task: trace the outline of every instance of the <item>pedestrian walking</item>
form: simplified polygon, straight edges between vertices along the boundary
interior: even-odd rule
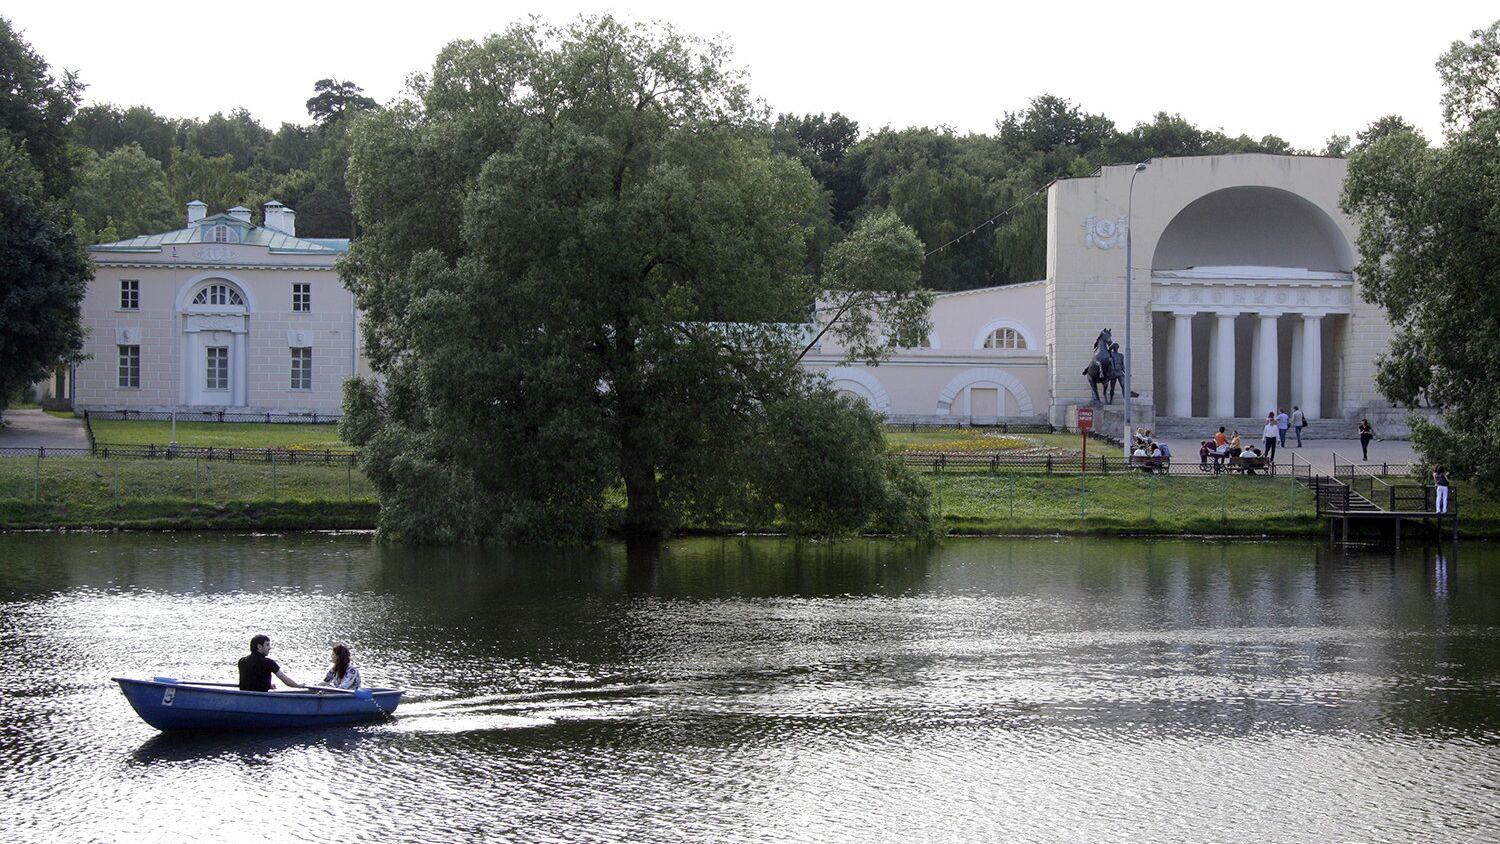
[[[1286,448],[1286,440],[1290,419],[1287,413],[1283,410],[1279,409],[1276,414],[1275,421],[1278,429],[1279,445]]]
[[[1436,513],[1447,513],[1450,482],[1443,465],[1439,465],[1434,468],[1433,475],[1433,481],[1436,492]]]
[[[1368,446],[1373,436],[1373,429],[1367,418],[1362,418],[1359,424],[1358,429],[1359,438],[1362,450],[1362,458],[1364,462],[1368,462]]]
[[[1295,432],[1296,438],[1296,448],[1302,448],[1302,430],[1307,424],[1305,416],[1299,406],[1295,406],[1291,418],[1291,424]]]
[[[1274,463],[1279,431],[1274,414],[1268,413],[1263,432],[1265,446],[1264,451],[1268,462]]]

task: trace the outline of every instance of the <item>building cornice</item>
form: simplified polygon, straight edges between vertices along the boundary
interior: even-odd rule
[[[832,367],[847,366],[865,367],[875,369],[912,366],[940,366],[1043,367],[1047,365],[1046,355],[1035,352],[1016,354],[983,354],[967,355],[946,353],[935,350],[933,354],[916,354],[884,360],[877,367],[870,367],[858,361],[848,362],[840,355],[807,355],[803,360],[804,364],[828,366]]]
[[[1351,313],[1353,306],[1353,282],[1349,280],[1317,279],[1169,279],[1155,277],[1152,282],[1151,311],[1183,314],[1203,312],[1322,315]]]
[[[336,265],[304,264],[274,264],[178,262],[164,261],[151,262],[145,261],[124,261],[102,260],[95,256],[94,263],[98,266],[137,269],[229,270],[276,270],[299,271],[336,271]]]

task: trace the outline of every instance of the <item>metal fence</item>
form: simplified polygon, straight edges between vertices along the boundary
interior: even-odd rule
[[[335,465],[352,464],[357,461],[358,452],[351,450],[279,448],[271,447],[175,446],[96,443],[90,448],[9,447],[0,449],[0,457],[40,458],[95,457],[110,459],[158,460],[195,459],[248,463],[278,463],[284,465]]]
[[[315,412],[303,413],[238,413],[222,411],[179,411],[174,415],[177,422],[232,422],[278,424],[334,424],[339,421],[340,415],[319,414]],[[94,410],[82,411],[86,421],[91,418],[100,420],[171,421],[174,417],[173,412],[145,411],[121,409],[117,410]]]
[[[351,502],[375,500],[373,487],[352,461],[334,462],[259,460],[232,462],[180,455],[171,460],[124,457],[118,454],[89,456],[80,449],[48,450],[45,459],[38,450],[31,459],[0,459],[0,503],[61,507],[72,513],[141,503],[210,505],[258,501]]]
[[[1224,474],[1253,476],[1310,477],[1313,472],[1308,464],[1296,461],[1272,463],[1233,459],[1166,458],[1133,458],[1128,461],[1114,451],[1098,455],[1091,453],[1085,458],[1079,454],[1010,456],[999,454],[905,451],[898,455],[902,463],[915,471],[930,473],[976,474],[1095,474],[1102,475],[1131,473],[1191,476]]]
[[[1176,475],[1135,472],[1053,474],[1020,472],[945,474],[932,478],[933,505],[951,530],[1054,529],[1076,524],[1075,519],[1145,528],[1153,524],[1174,529],[1212,531],[1221,527],[1238,531],[1283,528],[1316,516],[1315,497],[1303,478],[1291,475],[1289,466],[1281,476],[1246,476],[1195,472]]]

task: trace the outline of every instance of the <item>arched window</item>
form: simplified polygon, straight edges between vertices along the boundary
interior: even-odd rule
[[[237,237],[235,232],[229,227],[223,224],[214,226],[213,233],[213,242],[220,243],[232,243],[237,242]]]
[[[191,303],[197,305],[224,305],[243,306],[244,302],[239,292],[231,286],[224,284],[211,284],[198,291]]]
[[[1016,329],[1005,327],[993,330],[987,337],[984,343],[984,349],[1027,349],[1024,337]]]

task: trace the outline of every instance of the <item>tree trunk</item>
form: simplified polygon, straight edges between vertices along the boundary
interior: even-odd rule
[[[621,421],[621,447],[620,464],[627,497],[627,508],[621,531],[628,537],[660,537],[666,529],[662,516],[655,465],[649,454],[649,450],[639,441],[639,421],[624,417]]]

